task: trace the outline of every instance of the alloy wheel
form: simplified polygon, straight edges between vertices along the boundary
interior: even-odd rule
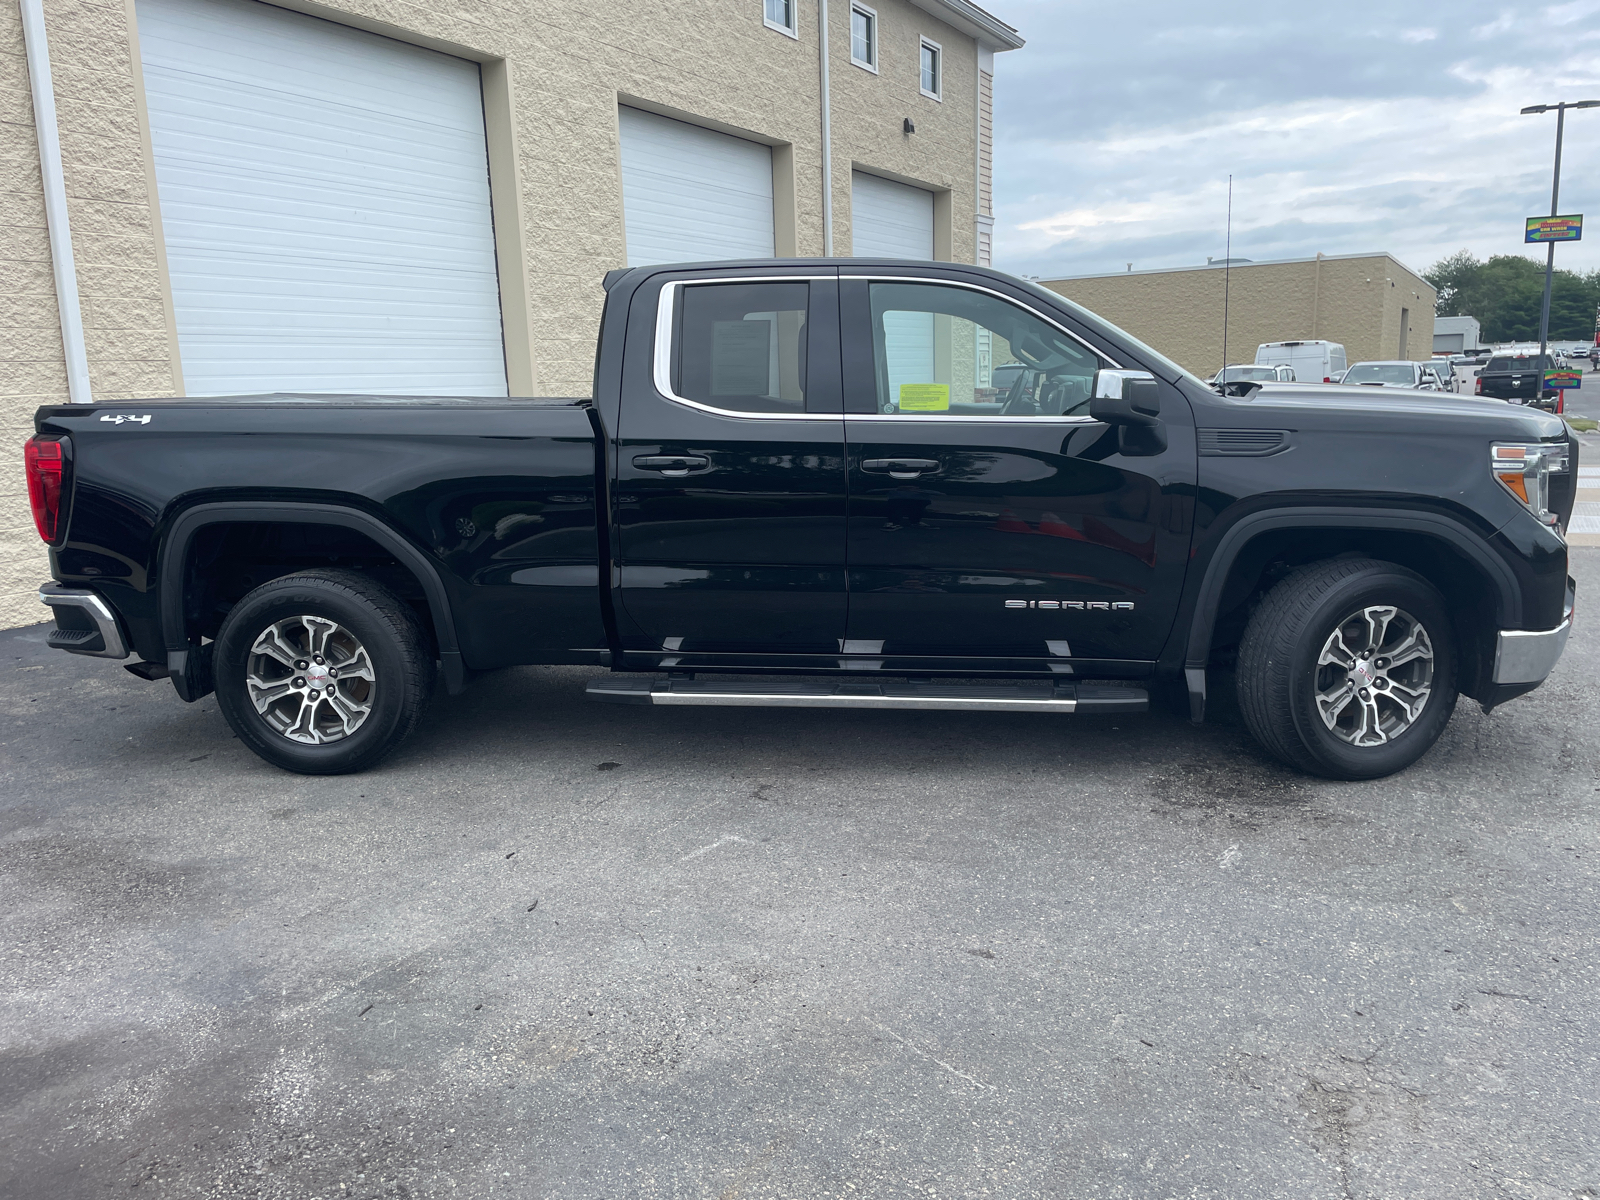
[[[1316,710],[1327,729],[1346,743],[1363,747],[1383,745],[1412,727],[1428,702],[1433,681],[1434,649],[1427,630],[1414,616],[1394,606],[1373,605],[1361,608],[1341,621],[1327,638],[1318,657],[1315,690]]]
[[[299,615],[274,622],[260,633],[251,646],[246,677],[247,690],[255,709],[275,731],[292,741],[314,745],[339,741],[355,733],[370,715],[376,690],[375,674],[368,651],[349,630],[330,619],[313,615]]]

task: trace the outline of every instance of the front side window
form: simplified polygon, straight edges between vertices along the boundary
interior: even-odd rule
[[[716,408],[742,412],[803,413],[804,403],[808,284],[798,282],[695,284],[680,289],[675,324],[672,376],[673,390],[678,397]]]
[[[877,71],[877,17],[875,11],[863,5],[853,5],[851,11],[851,61],[870,70]]]
[[[941,60],[941,49],[938,44],[923,38],[921,44],[921,68],[920,89],[923,95],[936,100],[941,98],[942,79]]]
[[[769,27],[793,36],[797,35],[795,19],[795,0],[764,0],[764,23]]]
[[[967,289],[933,284],[874,282],[870,286],[878,413],[924,419],[963,415],[1024,416],[1087,416],[1095,372],[1110,363],[1032,313],[998,297]]]

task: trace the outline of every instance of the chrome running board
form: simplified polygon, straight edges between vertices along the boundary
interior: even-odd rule
[[[1142,687],[1042,682],[968,683],[816,680],[737,682],[618,677],[590,680],[585,691],[589,699],[608,703],[668,705],[896,709],[963,711],[1085,713],[1131,713],[1148,711],[1148,694]]]

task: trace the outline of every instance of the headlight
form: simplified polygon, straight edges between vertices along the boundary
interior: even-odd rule
[[[1564,444],[1534,444],[1494,444],[1491,453],[1491,466],[1496,479],[1544,523],[1554,526],[1559,518],[1549,510],[1549,476],[1568,470],[1568,447]]]

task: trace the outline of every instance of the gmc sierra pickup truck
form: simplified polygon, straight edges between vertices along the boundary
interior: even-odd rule
[[[184,701],[211,693],[239,739],[272,764],[308,774],[359,771],[393,748],[420,720],[436,678],[453,694],[480,672],[521,664],[588,664],[610,670],[587,685],[592,700],[643,705],[742,705],[1056,713],[1131,713],[1161,702],[1203,720],[1208,687],[1232,672],[1246,725],[1270,753],[1303,770],[1337,778],[1373,778],[1404,768],[1434,744],[1462,693],[1490,708],[1539,685],[1562,653],[1574,597],[1562,529],[1575,501],[1576,446],[1559,418],[1520,407],[1396,391],[1274,383],[1226,397],[1147,346],[1052,292],[993,271],[964,265],[850,259],[647,266],[608,274],[592,396],[516,399],[285,395],[150,400],[41,408],[26,453],[30,494],[55,577],[40,593],[56,619],[49,643],[69,652],[122,660],[143,679],[169,678]]]

